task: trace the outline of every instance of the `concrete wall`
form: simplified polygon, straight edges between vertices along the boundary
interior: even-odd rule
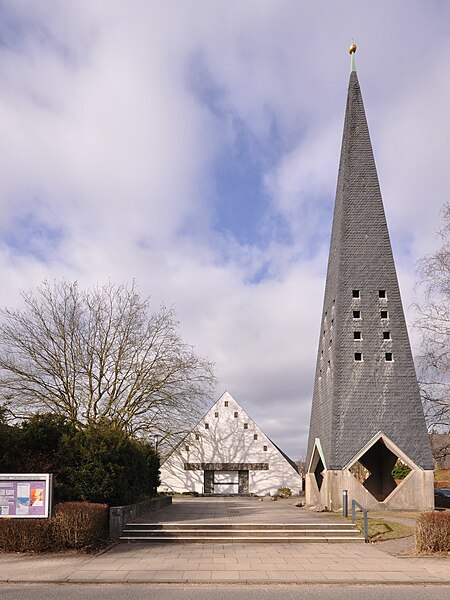
[[[273,494],[281,487],[288,487],[297,495],[302,489],[302,480],[300,475],[277,448],[227,391],[214,405],[197,425],[161,466],[161,484],[158,490],[178,492],[193,491],[204,494],[204,469],[185,470],[185,464],[218,463],[268,465],[268,470],[249,469],[249,492],[256,495]]]
[[[348,469],[340,471],[325,471],[323,483],[319,492],[314,475],[309,472],[306,477],[306,504],[311,506],[317,504],[321,504],[329,510],[340,510],[342,506],[342,493],[344,489],[348,490],[349,508],[353,499],[370,510],[410,510],[429,511],[434,509],[434,471],[418,469],[411,472],[382,503],[377,501],[352,474]]]
[[[172,504],[172,497],[160,497],[133,504],[124,506],[110,507],[109,514],[109,537],[112,539],[116,539],[121,536],[124,525],[131,520],[144,514],[151,512],[155,512],[163,508]]]

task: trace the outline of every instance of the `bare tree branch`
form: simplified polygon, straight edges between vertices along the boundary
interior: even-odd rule
[[[212,364],[195,353],[194,349],[181,339],[173,310],[162,306],[158,312],[149,315],[149,298],[142,300],[134,283],[130,286],[109,284],[83,291],[74,283],[63,281],[52,284],[46,282],[34,292],[23,293],[24,307],[19,309],[5,309],[0,312],[0,402],[7,401],[25,414],[39,410],[53,410],[63,414],[79,427],[106,419],[135,434],[160,432],[164,437],[174,432],[186,432],[199,416],[200,409],[215,383]]]
[[[442,227],[439,233],[443,244],[437,252],[420,260],[417,266],[418,280],[416,292],[420,299],[414,304],[418,315],[415,324],[421,335],[421,353],[418,358],[419,378],[425,414],[430,430],[437,432],[445,432],[450,430],[450,203],[446,203],[442,210]]]

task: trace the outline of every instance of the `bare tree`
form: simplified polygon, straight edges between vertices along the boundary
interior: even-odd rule
[[[438,251],[431,255],[425,257],[418,262],[418,290],[423,296],[415,305],[418,315],[415,325],[419,330],[421,335],[421,354],[419,358],[419,377],[424,407],[427,421],[431,429],[442,432],[448,431],[450,427],[450,203],[446,203],[442,210],[443,224],[439,233],[442,240],[442,245]]]
[[[26,415],[35,411],[50,410],[62,414],[79,427],[108,419],[130,433],[158,432],[164,436],[188,430],[197,417],[214,381],[212,363],[196,355],[193,348],[182,341],[173,310],[162,307],[157,313],[149,314],[149,298],[142,300],[134,283],[129,287],[112,283],[82,291],[76,283],[64,281],[52,284],[46,281],[34,292],[22,293],[24,304],[23,308],[2,310],[0,326],[0,400]]]

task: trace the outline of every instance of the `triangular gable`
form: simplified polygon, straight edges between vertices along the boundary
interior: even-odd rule
[[[205,424],[207,423],[213,428],[217,419],[214,415],[226,409],[231,413],[238,412],[240,422],[246,421],[251,432],[258,435],[258,441],[261,446],[267,445],[280,454],[292,470],[298,475],[298,471],[295,464],[263,431],[228,391],[225,391],[197,423],[183,439],[177,445],[162,464],[163,468],[167,463],[175,458],[186,445],[195,442],[195,435],[202,435],[205,431]],[[228,402],[228,406],[224,405]]]

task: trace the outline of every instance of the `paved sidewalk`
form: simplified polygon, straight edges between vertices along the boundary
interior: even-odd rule
[[[446,558],[398,558],[387,555],[373,545],[337,544],[198,544],[120,544],[103,554],[94,556],[63,554],[41,556],[8,554],[0,555],[0,582],[80,582],[101,583],[110,582],[193,583],[197,582],[272,583],[304,583],[308,582],[327,583],[450,583],[450,560]]]
[[[385,554],[372,545],[338,544],[209,544],[195,544],[119,545],[103,555],[83,565],[70,575],[69,581],[136,581],[167,582],[218,582],[259,583],[282,582],[286,583],[315,582],[319,583],[342,582],[400,583],[421,582],[450,583],[450,560],[444,559],[396,558]]]
[[[450,584],[450,558],[418,558],[389,556],[372,544],[338,543],[245,544],[181,543],[151,543],[147,544],[118,544],[106,552],[95,556],[73,554],[35,555],[0,554],[0,582],[85,582],[94,583],[117,582],[183,583],[291,583],[295,584],[310,583],[425,583]],[[234,522],[295,522],[333,519],[333,515],[311,513],[294,507],[292,502],[261,502],[255,499],[212,499],[202,498],[197,500],[176,500],[173,509],[165,509],[151,516],[153,522],[226,522],[227,518]]]

